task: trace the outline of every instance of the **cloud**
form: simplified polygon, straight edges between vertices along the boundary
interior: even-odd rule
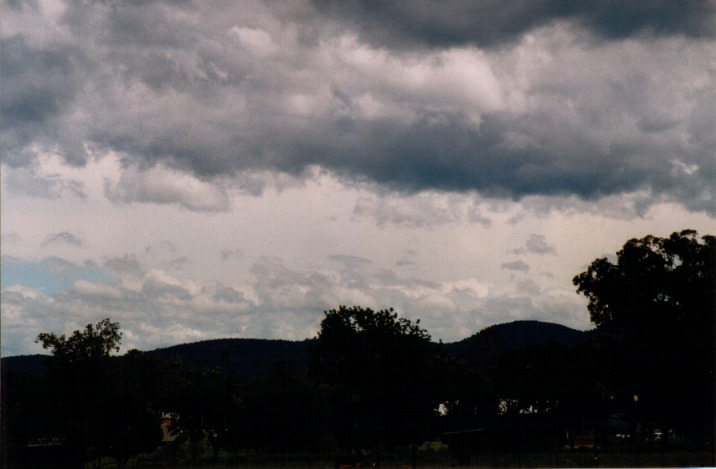
[[[342,305],[360,305],[377,309],[393,307],[405,318],[418,319],[436,337],[445,340],[457,340],[468,336],[494,322],[507,320],[520,314],[548,318],[551,293],[540,304],[525,297],[539,292],[540,287],[527,279],[513,289],[491,286],[474,278],[454,282],[430,281],[389,270],[358,256],[336,255],[329,258],[338,268],[327,266],[321,269],[292,269],[279,257],[261,257],[251,268],[251,281],[221,281],[193,279],[176,271],[152,267],[149,259],[130,257],[109,258],[88,273],[83,265],[50,259],[66,276],[65,288],[51,291],[35,290],[28,283],[3,288],[3,315],[11,315],[13,328],[4,329],[3,353],[33,353],[39,351],[22,339],[46,331],[68,332],[106,317],[119,321],[128,340],[123,345],[124,349],[136,347],[145,350],[190,341],[220,337],[256,337],[301,340],[316,335],[323,311]],[[574,317],[580,306],[576,298],[572,303],[566,302],[572,309],[568,324],[584,322]],[[4,260],[4,268],[17,261]]]
[[[438,193],[432,191],[410,196],[395,196],[395,194],[387,194],[379,196],[365,196],[358,198],[353,211],[354,216],[360,218],[366,217],[374,220],[380,226],[388,224],[412,227],[426,227],[465,221],[472,223],[478,223],[485,227],[490,226],[491,220],[482,214],[484,210],[477,200],[448,194]]]
[[[22,242],[22,236],[16,232],[10,232],[6,233],[2,233],[2,237],[0,242],[4,245],[13,244],[18,244]]]
[[[0,66],[3,238],[3,349],[34,351],[31,338],[43,330],[70,331],[108,316],[123,323],[128,345],[145,348],[225,335],[301,339],[315,335],[323,310],[351,303],[374,308],[391,307],[424,325],[437,338],[457,341],[493,323],[522,318],[557,320],[570,326],[587,327],[586,302],[574,293],[571,278],[602,253],[616,252],[624,239],[694,227],[707,233],[716,212],[716,93],[716,77],[710,67],[716,42],[713,2],[617,2],[538,0],[531,2],[417,2],[247,1],[239,3],[167,2],[161,1],[119,4],[62,2],[10,3],[0,19],[3,50]]]
[[[3,38],[3,52],[0,62],[2,74],[0,109],[3,115],[2,134],[3,161],[11,165],[22,165],[32,158],[38,144],[51,148],[59,146],[66,160],[74,165],[86,162],[86,154],[72,121],[75,101],[86,81],[83,75],[91,65],[81,48],[65,43],[56,43],[39,46],[32,44],[22,34],[8,38]]]
[[[236,36],[243,46],[249,50],[254,55],[260,58],[264,58],[274,54],[279,49],[268,32],[260,28],[234,26],[228,30],[228,35]]]
[[[535,234],[531,234],[523,247],[514,250],[513,253],[518,254],[530,253],[537,254],[556,254],[556,247],[546,242],[544,235]]]
[[[20,167],[3,171],[8,190],[12,195],[24,196],[36,198],[55,199],[68,195],[74,196],[83,199],[87,197],[83,185],[80,181],[64,178],[57,174],[38,174],[36,167]]]
[[[714,211],[714,118],[710,110],[715,82],[706,67],[714,45],[714,3],[691,1],[673,7],[662,3],[561,2],[544,0],[505,7],[501,2],[416,2],[409,9],[400,3],[299,3],[288,6],[257,2],[250,7],[151,3],[111,9],[101,4],[68,4],[62,15],[42,19],[55,25],[42,33],[22,28],[3,38],[3,151],[6,163],[16,167],[30,164],[42,150],[59,152],[70,164],[84,164],[88,146],[99,155],[114,152],[124,155],[127,165],[120,178],[107,185],[107,196],[117,203],[175,203],[195,211],[227,211],[227,178],[265,171],[310,178],[316,166],[352,181],[370,181],[396,191],[476,192],[489,197],[523,198],[532,195],[575,196],[589,200],[640,190],[650,191],[652,200],[667,198],[695,210]],[[11,10],[8,20],[24,24],[37,13]]]
[[[376,45],[398,47],[445,47],[475,44],[484,47],[498,47],[538,27],[546,26],[555,21],[568,20],[579,22],[601,38],[615,40],[645,32],[655,35],[687,35],[699,37],[716,35],[716,7],[713,3],[694,0],[669,5],[657,0],[634,3],[627,2],[590,0],[577,2],[566,2],[559,0],[522,1],[508,5],[498,0],[467,2],[456,0],[438,3],[427,0],[413,2],[408,6],[399,1],[387,1],[372,3],[357,1],[315,0],[316,9],[339,20],[344,26],[359,31],[362,39]]]
[[[175,203],[193,211],[206,211],[215,212],[228,210],[230,202],[225,190],[219,184],[202,181],[188,174],[160,166],[141,170],[135,167],[125,169],[116,185],[106,179],[105,186],[105,195],[114,202],[128,203],[137,202],[162,204]]]
[[[54,244],[67,245],[69,246],[82,247],[84,246],[85,242],[82,238],[76,235],[69,232],[62,232],[53,234],[47,236],[45,240],[42,244],[43,247]]]
[[[531,269],[524,261],[518,260],[517,261],[507,262],[501,264],[501,268],[514,271],[527,272]]]

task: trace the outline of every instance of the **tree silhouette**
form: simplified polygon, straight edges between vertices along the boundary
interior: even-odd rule
[[[288,357],[278,357],[274,360],[270,374],[249,383],[243,388],[247,411],[245,418],[249,430],[246,436],[246,443],[256,447],[271,448],[280,452],[284,461],[288,452],[303,449],[315,449],[315,445],[320,439],[322,419],[320,401],[316,387],[309,381],[304,373],[297,372]]]
[[[116,457],[119,466],[123,466],[131,456],[138,452],[154,449],[161,440],[158,418],[151,412],[135,366],[139,362],[133,353],[130,360],[122,361],[110,354],[119,350],[121,335],[119,323],[105,319],[94,325],[89,324],[82,330],[75,331],[68,337],[49,332],[40,333],[36,340],[53,353],[48,362],[49,377],[53,389],[44,389],[50,402],[50,419],[55,427],[73,445],[86,449],[93,448],[96,456],[109,455]]]
[[[377,311],[357,306],[350,308],[343,307],[325,312],[313,357],[312,374],[318,381],[332,388],[333,417],[332,426],[335,438],[343,448],[357,450],[374,447],[379,444],[390,445],[419,442],[424,435],[437,402],[432,395],[430,378],[433,347],[428,333],[415,322],[399,317],[392,309]]]
[[[629,240],[617,254],[616,264],[605,258],[595,260],[586,271],[574,277],[573,282],[588,299],[591,320],[598,326],[598,330],[611,335],[616,341],[611,353],[621,358],[610,361],[616,367],[605,371],[623,403],[638,403],[638,419],[647,426],[672,428],[679,427],[701,437],[713,434],[714,410],[714,319],[716,312],[716,237],[708,235],[699,238],[695,230],[685,230],[664,238],[651,236]]]
[[[122,334],[119,330],[119,323],[110,321],[109,317],[100,321],[96,325],[88,324],[83,331],[76,330],[68,339],[63,335],[58,336],[54,333],[43,332],[38,335],[36,342],[41,344],[44,349],[50,349],[56,361],[73,362],[82,362],[99,361],[107,359],[113,352],[118,352]]]
[[[55,386],[50,397],[53,401],[53,418],[64,422],[65,432],[74,443],[87,446],[99,444],[100,426],[104,409],[104,400],[109,383],[110,360],[112,352],[118,351],[121,338],[118,323],[105,319],[95,325],[89,324],[82,330],[74,331],[70,338],[50,332],[39,333],[36,341],[52,352],[52,358],[48,360],[48,368],[51,379]]]

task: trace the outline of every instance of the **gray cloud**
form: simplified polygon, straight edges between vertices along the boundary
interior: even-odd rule
[[[524,262],[520,260],[516,260],[518,261],[506,262],[501,264],[501,268],[514,271],[528,272],[530,269],[529,265]]]
[[[21,235],[15,232],[10,232],[6,233],[2,233],[0,242],[4,245],[13,244],[17,244],[21,242],[23,240]]]
[[[157,166],[140,172],[137,168],[126,169],[116,185],[105,179],[105,194],[111,201],[126,203],[138,202],[164,204],[178,204],[192,211],[200,211],[219,212],[228,210],[230,205],[228,196],[222,186],[217,183],[208,183],[179,172]]]
[[[427,192],[417,197],[391,197],[386,194],[378,196],[364,196],[358,199],[354,207],[353,214],[357,218],[365,217],[372,218],[380,226],[388,224],[406,226],[416,228],[468,221],[472,223],[477,223],[485,227],[490,226],[491,220],[481,214],[481,210],[476,201],[467,201],[463,198],[450,196],[432,192]]]
[[[51,147],[59,146],[66,160],[74,165],[86,162],[86,153],[78,136],[78,130],[71,123],[71,113],[85,80],[86,74],[92,66],[81,48],[67,44],[31,45],[23,35],[3,39],[3,51],[0,63],[2,73],[0,107],[3,116],[2,131],[3,160],[9,165],[23,165],[26,159],[31,157],[38,143]]]
[[[518,254],[530,253],[537,254],[556,254],[556,247],[546,242],[544,235],[535,234],[531,234],[525,243],[524,247],[519,248],[514,250],[513,253]]]
[[[570,2],[546,0],[534,2],[415,2],[408,8],[402,3],[325,2],[288,4],[262,3],[222,5],[153,2],[112,7],[99,3],[69,4],[54,33],[52,28],[21,30],[3,38],[2,73],[2,149],[5,162],[15,167],[31,164],[39,151],[56,151],[72,164],[83,164],[88,146],[100,155],[111,150],[124,156],[125,172],[106,186],[106,196],[116,203],[177,203],[193,211],[227,211],[226,179],[260,171],[275,171],[307,178],[316,165],[352,181],[372,181],[396,191],[456,191],[516,199],[534,195],[575,196],[589,200],[635,191],[649,191],[650,200],[677,200],[693,210],[714,211],[716,164],[713,158],[716,122],[712,110],[714,77],[707,69],[714,45],[714,2]],[[369,210],[381,219],[420,226],[450,219],[454,214],[423,207],[419,216]],[[12,9],[6,23],[39,13],[29,10]],[[260,193],[263,182],[252,180],[249,192]]]
[[[77,181],[62,178],[58,175],[49,175],[45,176],[36,174],[34,167],[20,167],[8,172],[5,181],[9,192],[16,195],[50,199],[57,199],[65,195],[70,195],[81,198],[86,198],[85,190],[82,183]]]
[[[62,232],[53,234],[47,236],[45,240],[42,244],[42,246],[46,246],[54,244],[60,244],[73,246],[77,247],[81,247],[85,244],[84,240],[80,237],[76,235],[69,232]]]
[[[609,39],[618,39],[644,32],[656,35],[714,36],[716,32],[716,6],[711,2],[692,0],[670,4],[659,0],[632,2],[590,0],[575,2],[560,0],[519,0],[508,4],[499,0],[486,0],[475,2],[455,0],[436,2],[428,0],[413,1],[408,5],[398,0],[374,2],[331,0],[314,0],[317,10],[340,20],[349,28],[355,28],[364,40],[380,45],[444,47],[474,44],[485,47],[497,47],[533,29],[558,20],[572,20],[580,23],[597,35]]]

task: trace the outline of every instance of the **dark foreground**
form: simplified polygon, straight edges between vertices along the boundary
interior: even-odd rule
[[[421,445],[414,454],[410,447],[386,451],[379,454],[369,454],[351,457],[312,453],[298,453],[284,454],[268,451],[241,451],[237,453],[222,451],[214,458],[210,447],[183,448],[183,454],[164,454],[161,448],[152,453],[138,455],[127,461],[126,468],[191,468],[210,469],[249,468],[339,468],[346,469],[353,467],[409,468],[444,468],[461,466],[447,446],[439,442]],[[713,451],[696,451],[685,448],[663,448],[659,445],[646,446],[638,448],[623,446],[606,451],[592,448],[583,448],[572,450],[565,448],[558,451],[524,452],[472,453],[468,462],[462,460],[462,466],[479,468],[602,467],[710,467],[716,466]],[[91,469],[101,468],[112,469],[119,467],[113,458],[96,458],[82,462],[80,456],[58,448],[54,450],[34,450],[7,461],[4,467],[30,469],[72,468]]]

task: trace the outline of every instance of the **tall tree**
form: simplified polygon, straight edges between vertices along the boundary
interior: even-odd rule
[[[331,386],[334,391],[334,407],[333,432],[342,447],[356,449],[367,448],[380,444],[388,445],[414,443],[422,438],[437,402],[433,402],[430,377],[433,348],[429,334],[415,322],[399,317],[393,309],[377,311],[367,308],[342,306],[336,309],[325,312],[313,357],[312,372],[321,383]]]
[[[716,237],[709,235],[699,236],[695,230],[685,230],[664,238],[651,236],[629,240],[617,254],[616,264],[605,258],[596,259],[587,270],[572,279],[578,292],[586,295],[591,319],[599,329],[617,338],[618,349],[620,368],[611,370],[612,382],[625,402],[639,403],[637,415],[649,426],[680,426],[695,435],[713,433],[714,417],[714,321],[716,314]]]

